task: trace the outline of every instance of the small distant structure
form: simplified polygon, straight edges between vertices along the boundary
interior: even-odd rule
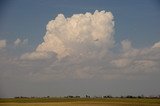
[[[86,98],[90,98],[90,96],[88,95],[86,95]]]
[[[103,96],[103,98],[114,98],[110,95],[106,95],[108,96]]]
[[[74,96],[70,95],[68,96],[66,97],[68,98],[74,98]]]

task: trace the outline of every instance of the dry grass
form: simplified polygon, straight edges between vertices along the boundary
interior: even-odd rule
[[[71,99],[61,98],[48,98],[50,99],[37,98],[31,99],[33,98],[29,99],[0,99],[0,106],[160,106],[160,99],[130,99],[112,98],[108,99],[98,98],[92,98],[88,99],[84,98]]]
[[[84,103],[70,102],[65,103],[67,102],[61,102],[59,103],[0,103],[0,106],[160,106],[160,104],[150,104],[140,103],[142,104],[136,103],[121,103],[123,102],[117,103],[110,103],[100,102],[102,103],[99,102],[95,103],[97,102],[90,103],[86,103],[88,102]]]

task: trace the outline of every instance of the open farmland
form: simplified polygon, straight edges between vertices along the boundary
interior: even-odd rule
[[[135,99],[123,98],[25,98],[27,99],[21,98],[23,99],[0,99],[0,106],[160,106],[160,99],[141,99],[133,98]]]

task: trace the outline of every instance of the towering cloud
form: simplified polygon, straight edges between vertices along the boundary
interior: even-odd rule
[[[1,49],[6,47],[6,40],[0,40],[0,49]]]
[[[32,70],[34,72],[30,72],[29,76],[33,78],[42,80],[56,78],[68,78],[66,77],[73,78],[99,78],[110,79],[122,77],[126,77],[147,73],[153,72],[154,73],[158,72],[159,68],[160,58],[160,42],[155,43],[152,47],[141,48],[137,49],[138,48],[133,47],[131,41],[127,40],[121,41],[121,45],[119,49],[114,52],[112,50],[116,49],[114,43],[114,39],[113,35],[114,31],[114,24],[113,17],[111,12],[100,11],[95,11],[94,13],[76,14],[66,19],[63,14],[59,14],[55,19],[50,21],[47,25],[46,29],[47,31],[43,38],[43,42],[36,47],[34,51],[30,53],[26,53],[22,55],[20,60],[24,61],[19,63],[28,70]],[[18,39],[14,43],[18,45],[25,41]],[[27,63],[29,66],[25,67]],[[32,61],[34,64],[33,66]]]
[[[65,18],[63,14],[59,14],[55,19],[50,21],[46,27],[47,31],[44,37],[44,42],[43,42],[37,47],[35,52],[45,53],[43,54],[46,55],[46,52],[52,52],[56,53],[58,58],[60,59],[67,56],[82,55],[88,55],[88,54],[97,52],[106,51],[114,45],[113,34],[112,36],[114,26],[113,17],[111,12],[99,11],[101,12],[95,11],[93,14],[88,12],[84,14],[75,14],[69,18]],[[30,56],[28,55],[28,57],[32,57]],[[30,54],[33,55],[33,54],[34,53]]]

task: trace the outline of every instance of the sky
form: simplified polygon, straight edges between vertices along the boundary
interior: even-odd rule
[[[158,84],[160,80],[160,20],[160,2],[157,0],[81,0],[14,0],[2,0],[0,4],[0,97],[7,98],[5,97],[26,96],[57,96],[78,95],[83,96],[87,95],[96,96],[110,95],[117,96],[136,95],[144,95],[148,96],[153,95],[160,95],[160,84]]]

